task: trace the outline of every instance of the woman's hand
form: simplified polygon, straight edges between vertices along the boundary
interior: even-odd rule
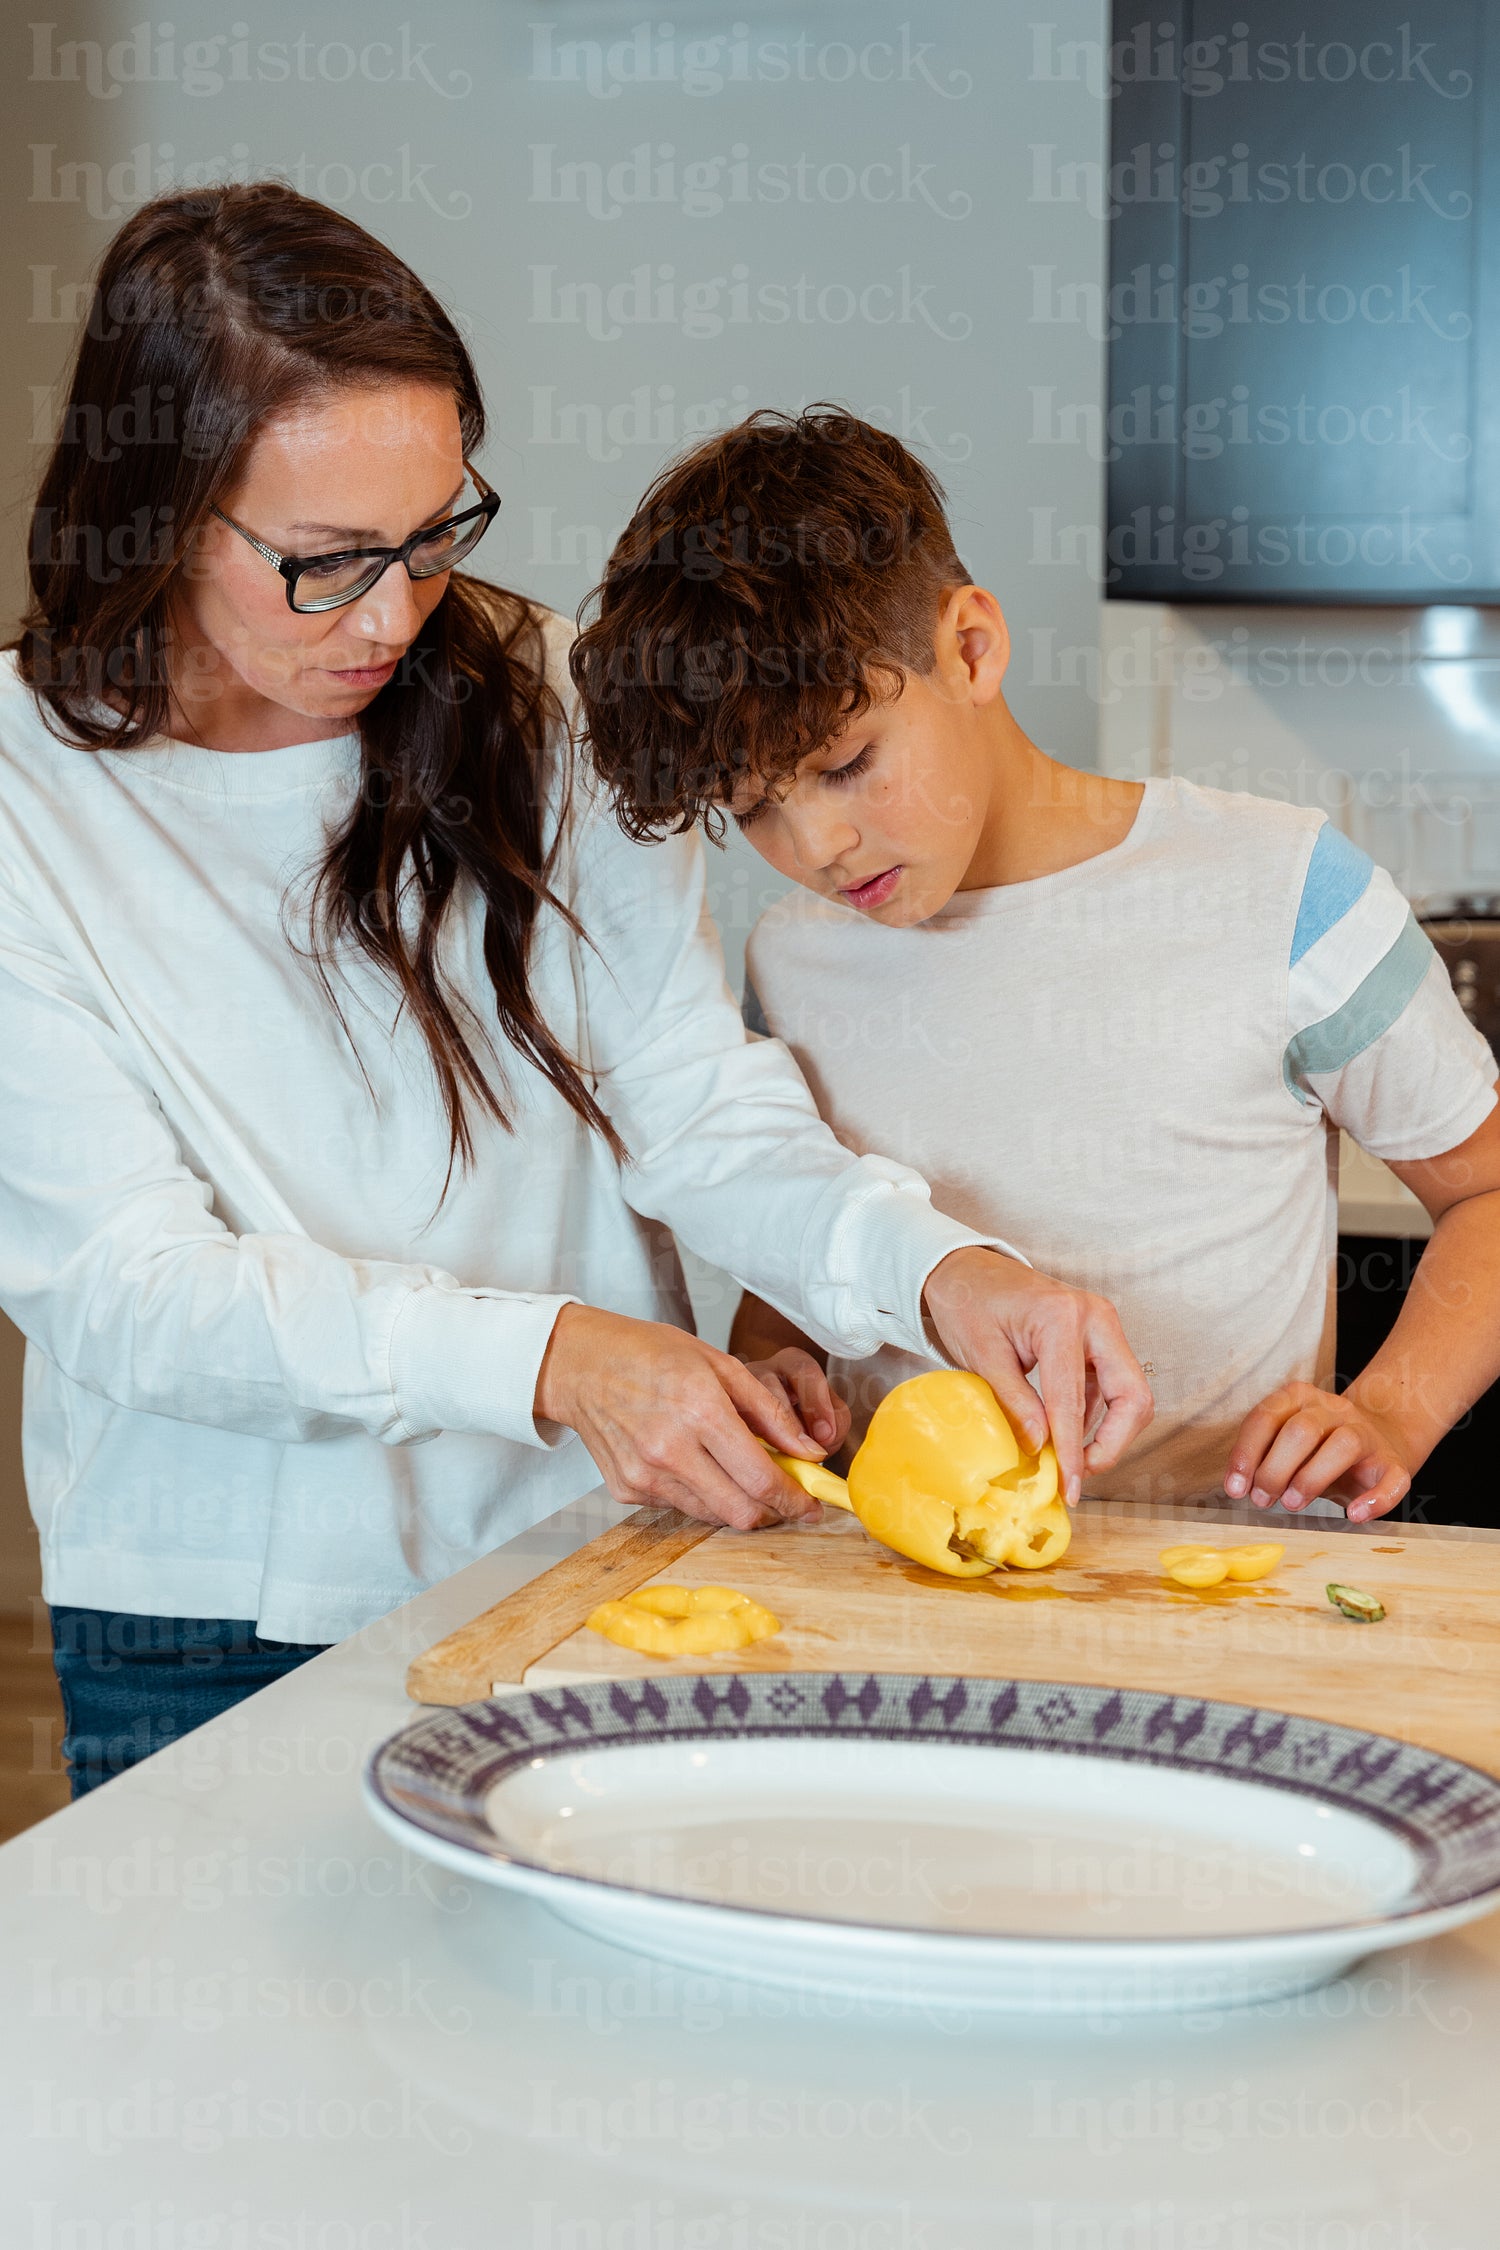
[[[1036,1452],[1050,1433],[1069,1505],[1079,1498],[1082,1476],[1112,1468],[1152,1418],[1155,1406],[1147,1380],[1127,1341],[1115,1309],[1106,1299],[1072,1288],[991,1249],[973,1248],[954,1252],[931,1272],[923,1294],[924,1306],[953,1361],[986,1378],[1029,1451]],[[1085,1435],[1101,1404],[1106,1411],[1092,1439],[1085,1445]],[[1033,1367],[1037,1372],[1041,1398],[1025,1378]]]
[[[765,1357],[745,1358],[743,1363],[762,1385],[782,1399],[825,1455],[843,1444],[851,1425],[853,1413],[845,1400],[830,1388],[825,1370],[810,1352],[798,1347],[783,1347]]]
[[[1278,1501],[1294,1513],[1321,1495],[1341,1502],[1350,1521],[1365,1522],[1389,1513],[1405,1496],[1420,1460],[1393,1421],[1360,1404],[1354,1389],[1337,1395],[1302,1381],[1281,1386],[1253,1409],[1243,1422],[1232,1447],[1224,1483],[1230,1498],[1249,1497],[1256,1506],[1267,1507]]]
[[[827,1448],[809,1436],[787,1396],[807,1392],[806,1378],[776,1364],[797,1354],[776,1354],[775,1384],[763,1382],[742,1362],[673,1327],[621,1316],[579,1303],[562,1308],[544,1356],[535,1392],[535,1413],[578,1432],[612,1496],[625,1505],[673,1506],[691,1517],[744,1531],[819,1514],[818,1504],[771,1460],[758,1437],[789,1453],[816,1460]]]

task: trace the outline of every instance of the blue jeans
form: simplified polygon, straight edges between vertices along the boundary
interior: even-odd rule
[[[53,1605],[51,1611],[55,1666],[66,1720],[62,1749],[69,1763],[72,1795],[78,1797],[223,1712],[321,1652],[321,1646],[261,1640],[252,1621],[168,1617]]]

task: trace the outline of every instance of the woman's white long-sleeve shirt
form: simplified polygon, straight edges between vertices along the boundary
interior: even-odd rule
[[[384,979],[358,955],[341,955],[335,974],[347,1036],[307,954],[306,884],[359,776],[356,736],[243,755],[172,743],[122,754],[76,750],[51,735],[7,654],[0,669],[0,1304],[28,1337],[22,1441],[50,1600],[133,1612],[253,1618],[269,1637],[326,1642],[353,1630],[595,1484],[598,1473],[576,1437],[533,1420],[534,1383],[557,1312],[571,1299],[691,1325],[671,1230],[845,1356],[923,1344],[920,1290],[939,1258],[982,1237],[932,1211],[925,1182],[902,1166],[849,1155],[822,1124],[783,1046],[746,1039],[724,979],[696,837],[632,846],[594,794],[576,791],[562,878],[591,943],[579,946],[551,911],[537,928],[532,987],[562,1045],[586,1056],[632,1161],[622,1170],[536,1071],[496,1039],[514,1130],[474,1118],[475,1161],[442,1192],[449,1138],[427,1050]],[[478,912],[453,910],[445,963],[482,1018],[494,1022]],[[547,620],[547,674],[571,709],[566,621]]]

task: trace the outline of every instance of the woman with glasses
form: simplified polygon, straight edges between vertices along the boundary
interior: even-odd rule
[[[818,1455],[843,1434],[821,1367],[801,1353],[752,1371],[694,1338],[671,1230],[842,1353],[924,1343],[924,1312],[955,1355],[1033,1402],[1019,1370],[1041,1360],[1060,1444],[1079,1450],[1085,1362],[1117,1405],[1106,1451],[1120,1452],[1149,1408],[1114,1319],[935,1213],[915,1175],[839,1147],[779,1045],[745,1041],[706,914],[697,840],[631,845],[570,755],[566,624],[517,595],[461,571],[501,504],[471,463],[485,432],[474,368],[447,314],[396,257],[349,221],[273,182],[167,195],[128,220],[106,252],[32,524],[30,610],[0,673],[0,1303],[27,1336],[24,1453],[52,1613],[75,1791],[91,1786],[593,1486],[747,1528],[811,1507],[758,1442]]]

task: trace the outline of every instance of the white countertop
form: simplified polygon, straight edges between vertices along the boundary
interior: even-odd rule
[[[1432,1220],[1421,1202],[1384,1163],[1366,1152],[1345,1134],[1340,1135],[1338,1190],[1339,1230],[1341,1234],[1426,1239],[1432,1234]]]
[[[1378,1961],[1328,1990],[1233,2016],[1086,2022],[913,2019],[682,1972],[603,1947],[503,1893],[464,1884],[388,1843],[363,1812],[357,1781],[367,1750],[413,1714],[401,1684],[411,1655],[595,1533],[617,1513],[601,1494],[571,1508],[0,1851],[7,2137],[0,2237],[10,2250],[821,2250],[1490,2250],[1497,2237],[1494,2088],[1500,2081],[1500,1920]]]

